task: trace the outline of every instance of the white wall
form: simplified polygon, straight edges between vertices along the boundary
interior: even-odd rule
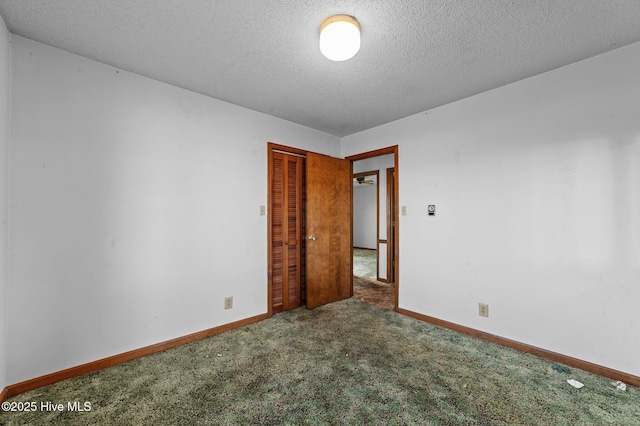
[[[394,167],[394,154],[387,154],[356,161],[353,164],[353,172],[358,173],[370,171],[378,171],[378,178],[377,187],[379,195],[379,239],[387,239],[386,218],[386,169]],[[394,145],[392,142],[391,144],[385,145],[385,147]]]
[[[378,182],[372,184],[357,184],[353,186],[353,246],[360,248],[377,249],[377,234],[376,230],[377,224],[377,192]],[[377,179],[374,175],[372,179]]]
[[[333,156],[340,155],[340,140],[330,135],[145,78],[15,36],[13,40],[13,107],[10,254],[8,382],[12,383],[267,312],[267,239],[266,216],[259,216],[259,206],[267,203],[267,141],[294,146]],[[234,296],[234,308],[224,311],[224,297]]]
[[[0,17],[0,392],[7,384],[7,366],[6,362],[7,354],[7,306],[8,258],[8,209],[9,189],[8,185],[9,169],[8,155],[9,149],[9,138],[10,132],[9,125],[10,107],[10,37],[2,17]]]
[[[638,314],[640,263],[640,77],[640,42],[627,47],[423,113],[344,138],[342,152],[346,156],[397,143],[399,147],[399,203],[407,206],[407,216],[400,216],[400,264],[399,307],[411,310],[640,376],[640,318]],[[490,318],[478,317],[478,302],[489,303]],[[427,204],[436,204],[436,217],[427,216]]]

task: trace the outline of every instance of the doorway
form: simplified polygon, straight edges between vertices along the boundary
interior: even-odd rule
[[[353,209],[353,276],[373,280],[379,280],[378,253],[379,227],[379,203],[380,193],[378,188],[379,170],[370,170],[353,174],[353,193],[352,197]],[[354,163],[354,171],[356,166]]]
[[[353,197],[354,209],[353,225],[354,231],[354,298],[388,309],[393,309],[397,306],[396,250],[395,212],[397,208],[396,203],[396,182],[395,177],[396,151],[382,150],[363,154],[352,159],[354,178],[354,193]],[[369,270],[372,266],[376,269],[374,274]]]

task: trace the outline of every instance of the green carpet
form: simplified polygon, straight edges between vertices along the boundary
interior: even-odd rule
[[[247,424],[386,425],[640,425],[640,391],[630,386],[625,393],[614,388],[609,379],[574,369],[568,372],[548,361],[438,327],[351,299],[311,310],[302,308],[282,313],[262,322],[14,397],[9,401],[48,401],[65,404],[69,401],[91,402],[91,411],[0,413],[0,424],[13,425],[63,424],[68,425],[243,425]],[[571,377],[585,384],[582,389],[574,389],[566,382]]]
[[[376,280],[377,278],[377,251],[364,249],[354,248],[353,251],[353,275],[360,277]]]

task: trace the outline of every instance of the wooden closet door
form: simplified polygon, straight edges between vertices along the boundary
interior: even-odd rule
[[[303,157],[274,152],[272,159],[272,185],[271,189],[272,211],[272,311],[277,312],[297,308],[304,302],[304,250],[305,246],[304,217],[304,175],[305,161]]]

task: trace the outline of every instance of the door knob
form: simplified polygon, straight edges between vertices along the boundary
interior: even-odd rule
[[[315,241],[317,239],[316,236],[312,235],[311,235],[307,238],[311,241]]]

